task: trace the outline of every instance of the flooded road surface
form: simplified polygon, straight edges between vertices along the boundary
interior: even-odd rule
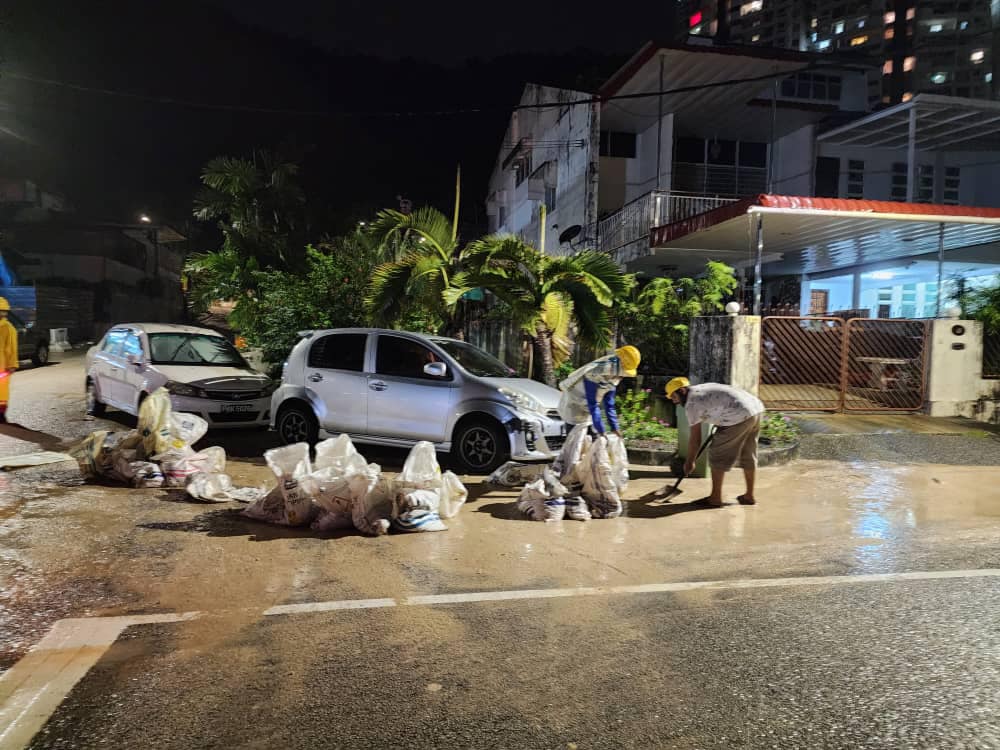
[[[122,621],[74,685],[68,684],[31,747],[804,747],[1000,747],[1000,576],[1000,470],[995,466],[876,462],[809,459],[759,472],[757,507],[735,505],[742,478],[730,475],[723,509],[697,509],[688,502],[708,494],[707,480],[689,480],[672,504],[657,503],[651,494],[669,479],[660,469],[636,467],[628,490],[626,518],[542,525],[518,517],[514,492],[485,487],[481,477],[465,477],[472,498],[446,532],[369,538],[268,526],[240,517],[241,504],[195,504],[176,492],[83,485],[73,463],[0,474],[0,669],[10,668],[60,620],[196,613],[188,622]],[[37,372],[21,420],[56,449],[102,424],[80,419],[82,397],[59,397],[79,375],[79,365],[70,362]],[[228,468],[236,484],[259,485],[270,477],[260,457],[271,436],[218,434],[208,438],[238,456]],[[3,454],[37,451],[39,442],[0,428]],[[405,453],[362,451],[396,471]]]

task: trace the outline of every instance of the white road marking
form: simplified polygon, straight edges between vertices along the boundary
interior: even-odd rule
[[[21,750],[29,743],[74,686],[99,660],[126,628],[136,625],[189,621],[204,613],[188,613],[66,619],[56,622],[47,635],[16,664],[0,677],[0,750]],[[262,612],[264,616],[288,615],[358,609],[374,609],[404,606],[424,606],[497,601],[532,600],[586,596],[663,593],[689,591],[880,583],[950,579],[1000,578],[1000,569],[961,570],[718,581],[675,582],[611,586],[474,592],[432,595],[417,595],[404,598],[358,599],[273,606]]]

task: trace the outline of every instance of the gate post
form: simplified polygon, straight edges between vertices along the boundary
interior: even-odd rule
[[[758,396],[760,378],[761,338],[761,316],[728,315],[699,317],[693,319],[690,331],[690,345],[689,378],[693,384],[713,382],[733,385]]]
[[[927,375],[929,381],[925,393],[925,412],[935,417],[960,416],[977,418],[977,403],[986,390],[982,375],[983,353],[983,324],[977,320],[937,319],[930,322],[929,353]]]

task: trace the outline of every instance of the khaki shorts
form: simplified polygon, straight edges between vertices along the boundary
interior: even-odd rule
[[[719,427],[709,450],[709,463],[711,468],[728,471],[735,467],[746,468],[753,468],[757,467],[758,447],[758,439],[761,427],[762,415],[757,415],[733,426]]]

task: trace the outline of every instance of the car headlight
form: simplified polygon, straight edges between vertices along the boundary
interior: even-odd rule
[[[199,389],[187,384],[174,381],[168,381],[164,386],[171,395],[187,397],[195,397],[199,396]]]
[[[527,411],[538,413],[542,411],[541,406],[538,401],[524,392],[502,387],[497,390],[518,407]]]

